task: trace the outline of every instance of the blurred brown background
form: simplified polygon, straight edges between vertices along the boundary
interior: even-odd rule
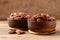
[[[57,19],[60,19],[60,0],[0,0],[0,19],[6,19],[9,15],[11,12],[18,12],[23,11],[21,12],[26,12],[32,15],[37,13],[42,12],[48,13],[53,15],[56,16]]]

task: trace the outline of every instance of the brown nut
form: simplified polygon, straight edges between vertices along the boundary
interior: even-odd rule
[[[18,34],[24,34],[25,32],[19,29],[17,29],[16,32]]]
[[[28,15],[26,16],[24,17],[26,18],[30,18],[32,16]]]
[[[16,29],[14,28],[10,28],[8,33],[11,34],[15,34],[16,33]]]
[[[43,20],[39,19],[37,19],[37,22],[43,22]]]
[[[49,16],[48,21],[52,21],[56,19],[54,17],[50,17]]]
[[[17,31],[16,30],[16,28],[9,28],[9,30]]]
[[[11,34],[15,34],[16,32],[11,30],[7,33]]]
[[[13,19],[18,20],[20,19],[20,17],[16,17]]]

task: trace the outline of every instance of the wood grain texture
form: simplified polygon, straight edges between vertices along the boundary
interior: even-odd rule
[[[55,16],[56,16],[57,19],[60,19],[60,14],[59,16],[60,12],[60,0],[0,0],[0,19],[6,19],[9,15],[11,12],[20,12],[20,11],[29,13],[31,15],[41,12],[43,12],[51,14]]]
[[[56,33],[51,35],[37,35],[31,34],[27,32],[26,33],[21,35],[13,34],[8,34],[9,29],[8,31],[9,28],[7,22],[8,21],[0,21],[0,40],[60,40],[60,20],[57,20],[56,31]]]

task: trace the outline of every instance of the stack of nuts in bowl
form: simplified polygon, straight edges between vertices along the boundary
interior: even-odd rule
[[[22,12],[18,12],[20,13],[11,13],[7,20],[8,20],[8,24],[10,28],[9,27],[9,32],[7,33],[12,34],[18,33],[16,34],[22,34],[26,32],[24,31],[28,31],[27,20],[30,16],[31,15],[27,15],[29,14]]]
[[[7,20],[8,20],[8,24],[10,28],[9,27],[9,32],[7,33],[12,34],[18,33],[16,34],[22,34],[26,32],[24,31],[28,31],[29,33],[36,34],[50,34],[55,33],[56,28],[55,30],[56,26],[56,21],[55,17],[52,16],[48,14],[44,13],[39,13],[32,16],[28,15],[29,14],[22,12],[18,12],[20,13],[11,13]]]
[[[55,33],[56,22],[55,17],[52,16],[48,14],[44,13],[40,13],[35,15],[34,15],[28,19],[28,24],[29,32],[33,34],[50,34]]]

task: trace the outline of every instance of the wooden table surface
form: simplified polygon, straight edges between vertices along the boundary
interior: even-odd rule
[[[60,40],[60,20],[57,20],[56,24],[57,22],[56,29],[56,33],[51,35],[34,35],[27,32],[26,33],[21,35],[13,34],[8,34],[8,30],[9,28],[7,22],[8,21],[0,21],[0,40]]]

